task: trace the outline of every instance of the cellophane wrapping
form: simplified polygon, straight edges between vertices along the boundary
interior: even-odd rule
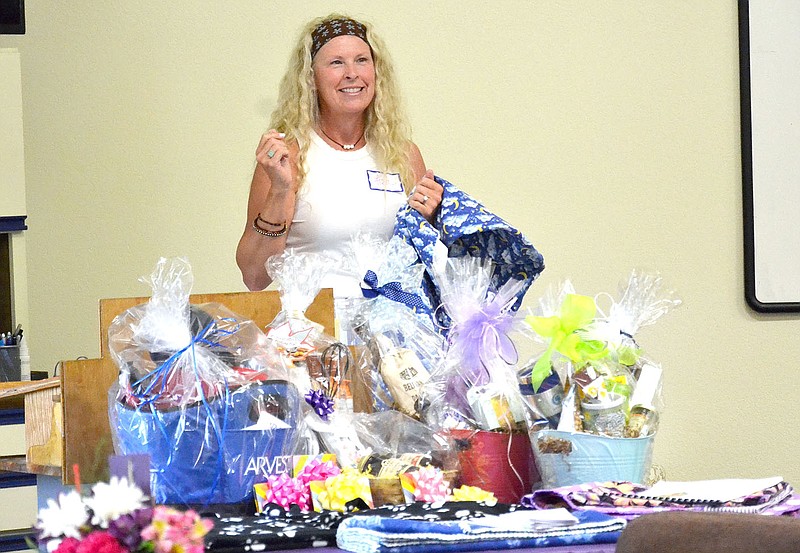
[[[518,354],[514,339],[520,339],[525,326],[514,310],[523,283],[514,279],[507,280],[496,290],[491,277],[496,266],[487,258],[462,256],[447,258],[444,268],[435,275],[442,298],[440,309],[445,310],[452,325],[446,331],[447,345],[444,359],[432,374],[424,395],[423,421],[449,438],[458,466],[457,482],[463,486],[476,487],[492,494],[497,501],[513,503],[518,502],[523,494],[529,493],[538,479],[525,423],[525,411],[516,377]]]
[[[341,466],[354,466],[363,448],[351,424],[353,408],[350,373],[353,362],[350,349],[325,331],[323,326],[307,318],[305,312],[320,290],[323,277],[333,266],[333,260],[323,254],[299,252],[291,248],[267,260],[267,271],[277,285],[281,296],[282,309],[266,329],[267,338],[303,398],[302,415],[306,427],[311,433],[306,437],[310,444],[308,449],[333,453]]]
[[[358,459],[358,471],[368,477],[374,506],[403,503],[417,499],[429,501],[442,500],[448,495],[457,464],[447,439],[425,424],[397,410],[388,410],[372,413],[356,413],[354,421],[356,431],[364,444],[368,446],[368,451]]]
[[[526,319],[546,347],[544,353],[527,365],[527,374],[542,385],[528,396],[529,429],[536,459],[545,486],[552,487],[575,484],[579,480],[627,480],[644,482],[652,461],[652,450],[660,416],[664,409],[661,366],[646,355],[638,342],[638,332],[680,304],[673,291],[664,288],[661,276],[634,270],[620,286],[618,299],[604,293],[593,296],[578,295],[570,281],[563,282],[558,290],[552,290],[541,299],[537,309]],[[554,374],[561,393],[561,410],[556,417],[544,417],[538,409],[542,397],[557,397],[542,379],[550,370]]]
[[[295,387],[288,383],[285,369],[274,355],[263,332],[253,322],[234,313],[221,304],[190,305],[189,296],[193,281],[191,268],[187,260],[161,258],[149,278],[141,278],[152,287],[152,296],[147,303],[130,308],[115,318],[108,331],[110,353],[120,371],[118,380],[109,390],[109,415],[115,449],[120,454],[148,454],[151,461],[151,486],[156,503],[198,505],[239,503],[251,499],[253,482],[259,477],[260,458],[291,453],[296,448],[300,397]]]
[[[527,319],[538,337],[546,346],[546,351],[529,365],[533,372],[551,369],[558,374],[565,389],[564,403],[572,417],[562,417],[558,424],[558,429],[596,431],[584,425],[586,415],[593,416],[595,409],[585,407],[622,396],[620,422],[607,429],[600,428],[596,433],[622,437],[631,407],[630,403],[643,370],[647,373],[653,393],[647,407],[656,412],[663,411],[664,401],[660,383],[653,383],[653,379],[660,380],[660,366],[646,354],[635,338],[641,328],[653,324],[662,316],[680,304],[673,291],[663,288],[663,279],[658,275],[634,270],[620,286],[618,299],[604,293],[591,297],[577,294],[571,282],[565,280],[557,291],[550,290],[540,301],[538,307]]]
[[[453,324],[447,331],[447,345],[445,357],[434,372],[425,391],[425,420],[434,427],[449,428],[512,431],[524,425],[524,411],[516,378],[516,366],[518,355],[512,336],[524,326],[513,310],[522,282],[513,279],[506,281],[498,290],[492,289],[491,280],[494,264],[487,258],[464,256],[456,258],[448,258],[444,272],[436,276],[441,292],[442,304]]]
[[[444,349],[444,340],[428,315],[427,299],[420,287],[425,266],[419,263],[416,251],[397,237],[387,240],[363,232],[351,238],[349,259],[351,270],[361,283],[363,298],[353,302],[347,326],[360,338],[360,345],[354,348],[357,353],[356,364],[360,382],[368,394],[368,405],[364,406],[369,411],[399,410],[411,417],[419,418],[418,396],[431,371],[440,363]]]

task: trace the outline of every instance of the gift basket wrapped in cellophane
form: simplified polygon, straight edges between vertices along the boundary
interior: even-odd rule
[[[433,368],[438,365],[443,355],[445,341],[428,315],[431,311],[429,303],[421,288],[422,277],[425,267],[417,261],[417,253],[397,237],[387,241],[363,232],[350,239],[348,265],[360,282],[363,298],[351,300],[344,326],[360,340],[355,345],[357,374],[367,397],[363,411],[373,412],[396,409],[413,418],[419,418],[419,395]]]
[[[671,290],[663,290],[661,276],[632,271],[628,280],[621,285],[618,300],[601,293],[595,297],[577,294],[569,280],[548,292],[525,319],[546,349],[518,372],[519,384],[525,400],[532,446],[544,487],[550,488],[594,481],[616,481],[646,482],[652,462],[652,452],[660,414],[664,409],[661,366],[647,356],[635,338],[642,327],[650,325],[680,303]]]
[[[445,501],[452,498],[451,484],[455,471],[447,440],[421,421],[398,410],[389,409],[370,413],[354,413],[353,426],[365,448],[356,465],[357,473],[369,491],[370,505],[376,507],[388,504],[398,504],[416,501]]]
[[[115,449],[119,454],[146,454],[150,456],[152,493],[156,503],[193,505],[236,504],[252,498],[254,481],[259,477],[260,459],[294,452],[301,425],[298,390],[288,380],[285,370],[268,345],[265,335],[256,325],[220,304],[190,305],[189,294],[194,280],[188,260],[161,258],[149,279],[140,279],[150,284],[153,294],[147,303],[130,308],[115,318],[108,330],[110,352],[120,371],[118,382],[109,390],[109,417]]]
[[[444,358],[432,374],[423,395],[422,417],[430,426],[441,429],[452,439],[458,454],[461,483],[492,491],[501,503],[514,503],[531,490],[538,480],[526,428],[525,410],[516,377],[518,354],[512,337],[524,330],[523,321],[512,308],[524,283],[520,280],[510,279],[496,289],[490,284],[495,264],[488,258],[464,256],[446,259],[445,270],[436,275],[442,302],[441,307],[451,322],[447,332],[447,346]]]
[[[343,331],[352,338],[350,349],[355,352],[355,364],[349,375],[361,391],[360,411],[347,416],[347,431],[355,433],[358,448],[353,455],[340,458],[340,464],[345,472],[354,474],[362,490],[370,489],[369,504],[376,506],[435,496],[444,499],[449,492],[445,478],[453,471],[448,442],[419,420],[418,398],[431,369],[442,355],[444,341],[427,314],[431,310],[420,288],[424,266],[417,262],[417,256],[413,249],[398,239],[387,240],[362,231],[349,240],[345,268],[361,286],[362,296],[339,304],[337,312]],[[313,484],[314,496],[325,504],[329,497],[336,497],[339,484],[333,481],[334,488],[319,493],[322,483]]]
[[[333,260],[323,254],[300,252],[289,249],[268,259],[267,271],[279,289],[282,309],[266,329],[267,338],[278,353],[287,371],[304,399],[301,409],[307,431],[308,451],[334,453],[340,465],[347,466],[355,464],[363,449],[354,431],[352,423],[352,399],[350,370],[353,363],[348,347],[326,331],[322,326],[306,317],[305,311],[320,291],[323,278],[332,266]]]

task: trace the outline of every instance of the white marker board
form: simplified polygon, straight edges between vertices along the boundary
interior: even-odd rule
[[[748,305],[759,312],[800,312],[800,0],[739,0],[741,105],[745,275],[745,294]]]

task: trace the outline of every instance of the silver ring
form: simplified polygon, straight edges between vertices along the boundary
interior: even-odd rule
[[[425,205],[429,198],[429,196],[425,195],[423,195],[422,204]]]
[[[271,149],[267,152],[267,155],[270,159],[273,158],[276,152],[275,150]]]

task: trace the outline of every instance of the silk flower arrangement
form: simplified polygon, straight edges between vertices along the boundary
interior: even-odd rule
[[[38,544],[45,547],[48,553],[202,553],[204,549],[204,537],[214,524],[210,521],[202,518],[193,510],[182,511],[162,505],[151,507],[148,499],[140,489],[125,478],[112,477],[109,483],[99,483],[93,486],[91,495],[83,496],[78,489],[60,493],[57,500],[48,499],[47,506],[41,509],[35,526]]]

